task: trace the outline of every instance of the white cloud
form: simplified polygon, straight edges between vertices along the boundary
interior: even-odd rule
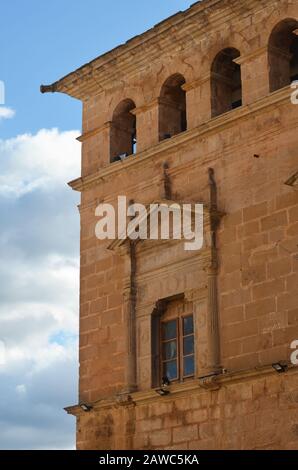
[[[72,449],[75,441],[75,423],[62,408],[77,402],[77,388],[78,350],[77,344],[78,326],[79,234],[79,217],[76,207],[79,196],[66,186],[66,182],[78,176],[80,164],[80,145],[75,139],[77,131],[61,132],[54,130],[40,130],[36,135],[23,135],[7,140],[0,140],[0,249],[1,253],[0,280],[0,449]]]
[[[0,121],[6,119],[10,119],[14,117],[15,115],[15,111],[13,109],[6,107],[0,106]]]
[[[79,175],[80,163],[80,143],[75,139],[79,135],[79,131],[60,132],[56,129],[42,129],[36,135],[26,134],[7,140],[0,140],[0,195],[13,197],[20,196],[38,189],[48,190],[53,191],[57,185],[65,184]]]

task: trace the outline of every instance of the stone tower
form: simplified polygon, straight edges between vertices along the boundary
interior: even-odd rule
[[[83,102],[82,173],[70,186],[81,193],[80,373],[78,405],[66,409],[77,418],[77,448],[83,449],[295,449],[298,445],[298,371],[290,362],[292,341],[298,340],[298,111],[290,84],[298,78],[298,0],[202,0],[82,67],[51,85],[42,87],[42,91],[65,93]],[[119,194],[144,205],[157,201],[204,203],[204,247],[198,251],[184,251],[182,241],[149,240],[136,242],[129,240],[98,240],[95,235],[96,207],[103,202],[116,206]]]

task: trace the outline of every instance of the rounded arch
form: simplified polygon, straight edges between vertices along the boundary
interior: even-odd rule
[[[136,106],[133,100],[131,99],[124,99],[118,103],[113,112],[112,120],[117,119],[118,117],[123,115],[128,112],[131,112]]]
[[[176,91],[180,89],[182,91],[181,87],[186,83],[186,81],[183,75],[179,73],[174,73],[169,77],[165,80],[161,87],[160,92],[160,96],[166,98],[170,92],[171,94],[174,89]]]
[[[110,161],[113,162],[125,159],[129,155],[136,153],[136,146],[137,142],[136,137],[136,116],[131,112],[136,108],[134,101],[130,99],[124,99],[118,104],[114,110],[112,118],[110,141]]]
[[[217,53],[211,64],[211,99],[212,117],[217,116],[236,108],[242,106],[242,89],[241,68],[236,59],[240,57],[240,51],[237,49],[232,47],[228,47]]]
[[[270,91],[272,92],[282,88],[288,85],[293,81],[298,79],[298,21],[293,18],[286,18],[275,25],[270,35],[268,47],[269,71]]]
[[[159,128],[159,140],[161,141],[171,137],[187,130],[186,93],[182,86],[186,83],[184,76],[179,73],[175,73],[166,79],[162,86],[160,91]]]

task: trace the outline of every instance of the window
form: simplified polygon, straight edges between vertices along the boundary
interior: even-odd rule
[[[195,367],[194,352],[194,328],[193,315],[188,315],[165,322],[161,322],[161,349],[161,377],[166,377],[171,381],[181,381],[187,378],[194,376]]]
[[[286,19],[277,25],[272,32],[269,41],[269,62],[270,84],[270,91],[272,92],[285,87],[295,80],[298,80],[298,22],[293,19]]]
[[[211,97],[212,117],[215,117],[224,113],[242,106],[242,90],[241,69],[240,65],[235,62],[235,59],[240,58],[240,52],[236,49],[232,48],[228,48],[221,51],[216,57],[213,62],[211,70]]]
[[[159,140],[161,141],[171,137],[187,130],[186,101],[186,93],[182,87],[185,83],[185,80],[183,76],[179,74],[175,74],[166,80],[161,90],[159,106]]]
[[[131,155],[136,153],[137,148],[136,129],[136,116],[131,112],[135,107],[133,100],[123,100],[117,107],[114,112],[112,122],[110,144],[110,159],[111,163],[122,160]]]

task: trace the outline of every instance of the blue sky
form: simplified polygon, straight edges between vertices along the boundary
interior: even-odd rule
[[[2,0],[1,5],[1,18],[0,39],[1,49],[0,80],[4,80],[6,87],[6,104],[17,112],[14,120],[7,120],[0,128],[1,136],[10,137],[27,132],[35,133],[42,127],[50,128],[57,127],[61,130],[80,128],[81,103],[62,95],[50,95],[42,96],[39,92],[39,84],[49,84],[87,62],[138,34],[150,28],[155,24],[180,10],[186,9],[192,2],[188,0],[112,0],[108,2],[103,0],[53,0],[46,2],[35,0]]]
[[[188,7],[192,1],[178,0],[79,0],[52,0],[48,3],[37,0],[1,0],[0,55],[0,80],[6,84],[6,101],[0,107],[0,449],[72,449],[75,445],[75,421],[63,411],[63,407],[77,403],[79,256],[79,216],[76,207],[80,196],[69,189],[66,183],[80,175],[80,145],[76,140],[81,128],[81,103],[61,94],[39,94],[40,84],[49,84],[103,53],[150,28],[167,17]]]

